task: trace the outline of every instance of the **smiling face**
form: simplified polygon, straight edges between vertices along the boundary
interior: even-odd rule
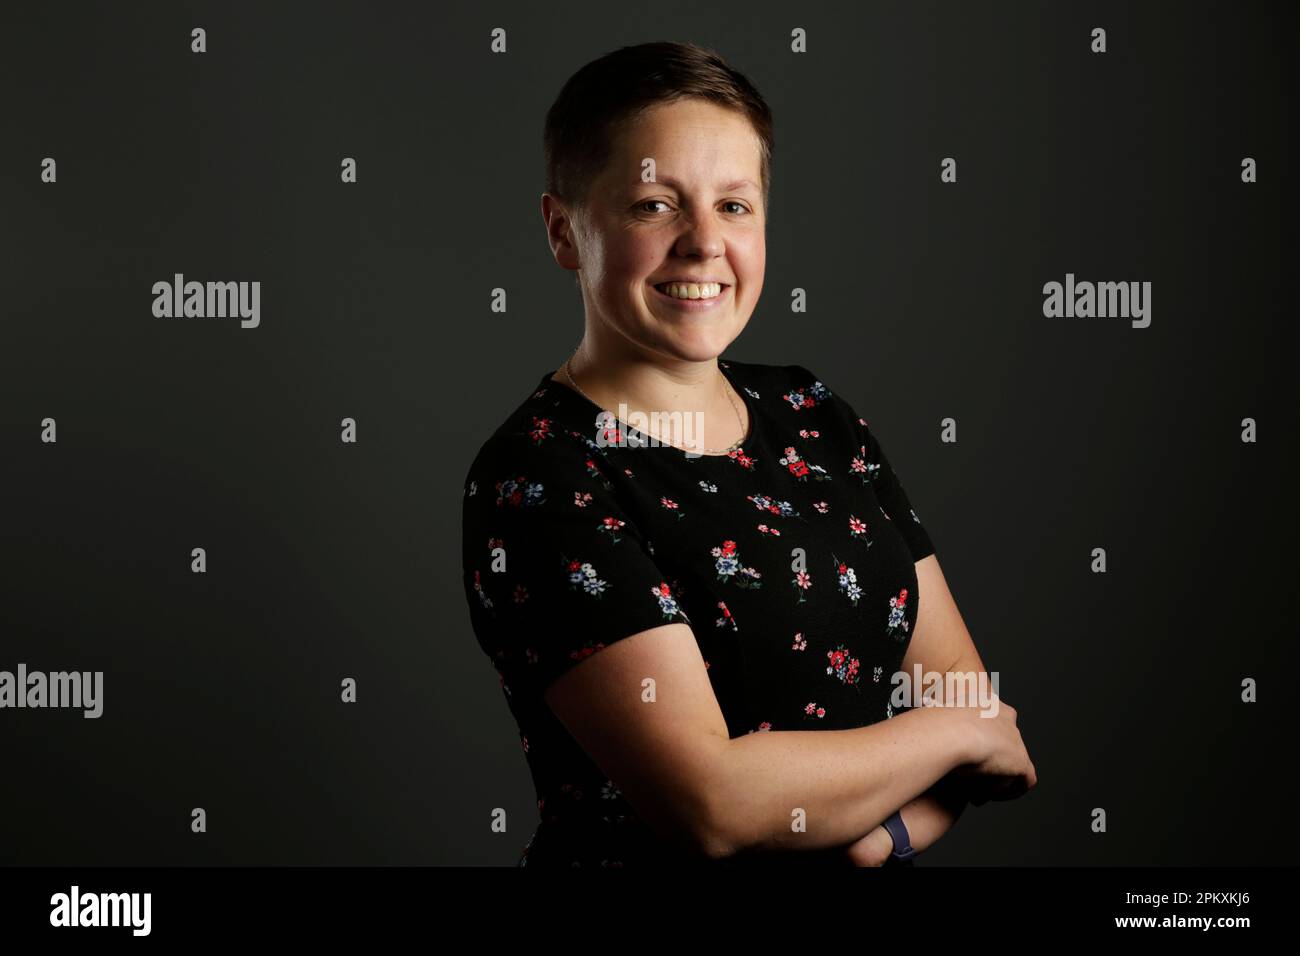
[[[614,143],[610,162],[588,189],[586,206],[570,221],[549,193],[542,199],[556,261],[566,268],[579,269],[587,315],[587,330],[608,345],[652,358],[699,362],[714,359],[740,334],[757,304],[765,270],[765,212],[761,190],[761,144],[744,115],[701,99],[690,98],[654,107],[626,125]],[[671,295],[661,291],[668,280],[713,281],[722,287],[687,288]],[[656,182],[642,182],[643,159],[653,159]]]

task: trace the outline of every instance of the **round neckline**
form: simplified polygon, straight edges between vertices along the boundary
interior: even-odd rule
[[[745,389],[732,376],[729,369],[719,359],[719,370],[738,395],[746,410],[747,424],[746,433],[730,452],[717,453],[697,452],[694,457],[713,459],[728,459],[742,450],[753,441],[756,430],[756,417],[754,408]],[[613,415],[611,411],[600,406],[567,383],[554,378],[562,369],[556,369],[543,375],[542,382],[548,385],[559,385],[567,393],[593,409]],[[650,442],[643,447],[669,449],[685,456],[691,454],[688,450],[668,444],[656,443],[653,437],[614,416],[619,425],[624,429],[644,436]]]

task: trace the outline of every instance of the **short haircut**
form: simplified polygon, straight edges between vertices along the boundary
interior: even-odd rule
[[[765,210],[768,203],[773,135],[771,110],[755,87],[744,75],[730,67],[715,51],[691,43],[655,42],[620,48],[586,64],[568,79],[546,115],[544,134],[547,191],[575,210],[586,206],[588,186],[610,160],[613,141],[625,124],[650,108],[688,97],[699,97],[743,114],[750,121],[761,147],[761,190]]]

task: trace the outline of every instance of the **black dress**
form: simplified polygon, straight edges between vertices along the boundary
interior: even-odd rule
[[[856,728],[893,717],[890,677],[901,665],[918,614],[915,563],[935,550],[875,436],[850,405],[804,368],[719,360],[719,366],[748,406],[750,430],[741,447],[727,455],[688,455],[608,418],[609,430],[596,427],[602,409],[549,374],[483,445],[466,476],[463,515],[463,570],[471,621],[478,642],[497,670],[535,784],[540,821],[518,864],[531,866],[620,866],[683,861],[640,817],[541,700],[545,687],[567,669],[615,641],[666,623],[687,622],[694,632],[731,737],[764,731]],[[760,854],[728,861],[822,865],[846,859],[839,850]]]

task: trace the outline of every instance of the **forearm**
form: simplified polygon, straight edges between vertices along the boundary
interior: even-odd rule
[[[958,781],[950,775],[907,804],[899,812],[908,831],[911,846],[919,853],[934,845],[956,822],[968,803]],[[883,865],[894,849],[892,836],[882,824],[846,848],[850,861],[856,865],[870,867]]]
[[[957,766],[975,759],[969,750],[971,737],[960,715],[943,708],[918,708],[862,728],[834,731],[775,731],[754,733],[728,740],[720,749],[709,787],[712,799],[708,827],[712,851],[721,855],[767,850],[815,850],[846,846],[875,828],[896,809],[917,799]]]
[[[908,831],[911,846],[919,853],[934,845],[957,821],[969,802],[968,782],[950,773],[927,791],[900,809],[899,814]],[[892,837],[882,824],[846,849],[857,866],[881,866],[894,848]],[[987,674],[977,653],[959,656],[947,670],[957,673]],[[942,703],[947,707],[956,706],[955,694],[946,683]]]
[[[957,821],[969,803],[966,782],[951,774],[939,781],[930,789],[901,808],[899,813],[908,831],[911,847],[919,853],[934,845]],[[879,858],[871,865],[880,865],[893,849],[893,839],[883,825],[870,835],[873,839],[864,838],[862,852]],[[984,666],[976,653],[958,658],[947,670],[956,673],[984,673]],[[942,703],[947,707],[957,706],[956,694],[946,684]]]
[[[967,802],[960,787],[950,778],[945,778],[924,794],[902,808],[901,815],[908,830],[912,847],[919,852],[926,850],[937,842],[955,823],[967,806]]]
[[[911,846],[919,853],[932,846],[953,826],[969,802],[966,782],[950,774],[938,782],[930,789],[901,808],[899,814],[908,832]],[[882,823],[845,848],[850,861],[859,866],[881,866],[894,850],[892,837]],[[959,656],[945,671],[951,673],[981,675],[987,680],[988,675],[977,653],[972,650]],[[945,680],[942,704],[948,708],[957,705],[956,688]]]

